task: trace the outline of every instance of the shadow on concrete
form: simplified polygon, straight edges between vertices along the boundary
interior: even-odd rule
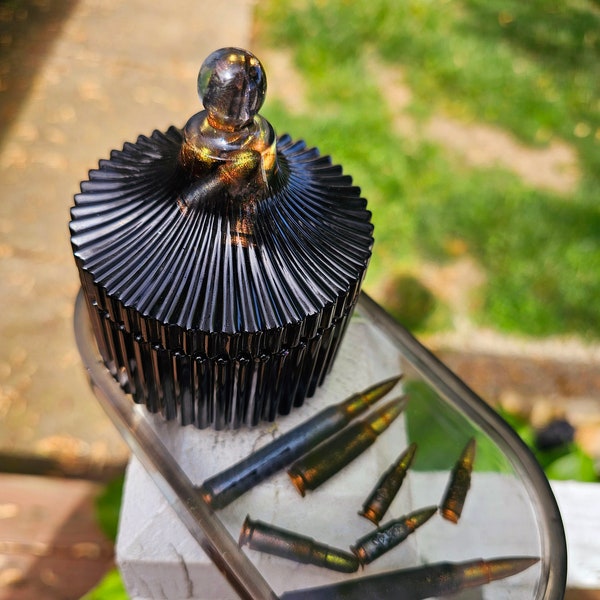
[[[81,481],[50,479],[45,477],[4,475],[1,479],[3,490],[3,505],[5,512],[12,508],[12,514],[4,514],[2,532],[2,576],[0,584],[0,600],[77,600],[94,587],[114,564],[113,544],[100,529],[96,521],[95,500],[100,488],[97,484]]]
[[[42,68],[54,42],[58,37],[66,20],[76,5],[78,0],[0,0],[0,150],[4,144],[8,133],[32,87],[32,83],[38,71]]]

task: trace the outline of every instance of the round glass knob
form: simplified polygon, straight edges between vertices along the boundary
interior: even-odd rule
[[[242,49],[229,47],[216,50],[206,58],[199,72],[197,89],[200,98],[208,114],[208,119],[213,127],[230,131],[240,129],[252,121],[264,102],[267,84],[264,70],[259,60],[251,53]]]

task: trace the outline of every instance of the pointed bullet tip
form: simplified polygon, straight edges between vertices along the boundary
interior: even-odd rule
[[[368,405],[372,405],[384,396],[388,394],[402,378],[402,374],[398,375],[375,384],[363,392],[361,396]]]
[[[460,460],[473,462],[475,457],[476,449],[476,438],[472,437],[467,443],[463,450]]]
[[[405,452],[403,457],[405,461],[409,462],[413,462],[412,461],[416,453],[418,447],[416,442],[412,442],[408,447]]]
[[[366,419],[371,427],[378,435],[384,431],[404,410],[408,400],[406,396],[401,396],[390,401],[374,412]]]
[[[409,517],[415,522],[415,528],[419,527],[430,519],[438,510],[437,506],[431,506],[415,512]]]
[[[403,373],[396,375],[387,379],[382,381],[381,383],[382,387],[384,385],[389,385],[393,387],[395,385],[403,378]]]
[[[514,575],[523,571],[540,561],[540,557],[506,557],[508,558],[494,559],[485,562],[492,581],[505,578]]]

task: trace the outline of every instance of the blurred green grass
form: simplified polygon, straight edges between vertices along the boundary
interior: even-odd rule
[[[295,66],[306,83],[308,108],[303,113],[289,111],[281,101],[269,101],[263,112],[282,134],[285,130],[328,153],[352,175],[368,199],[376,229],[376,245],[366,284],[367,291],[393,288],[395,277],[418,273],[422,262],[450,263],[459,255],[472,257],[485,273],[486,282],[470,315],[475,322],[502,330],[536,336],[573,333],[588,339],[600,338],[600,206],[600,9],[597,1],[583,0],[517,2],[492,0],[432,1],[358,0],[269,0],[258,5],[257,16],[262,45],[291,52]],[[509,132],[522,143],[540,148],[558,139],[575,149],[581,176],[575,190],[568,194],[533,188],[511,171],[497,167],[471,167],[429,140],[399,135],[391,126],[393,115],[377,83],[376,62],[400,68],[413,96],[407,111],[420,124],[436,113],[468,123],[485,123]],[[433,315],[414,322],[414,315],[399,309],[398,317],[416,328],[443,328],[449,321],[439,298]]]

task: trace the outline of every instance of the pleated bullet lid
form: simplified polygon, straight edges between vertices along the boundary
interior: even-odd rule
[[[371,254],[373,230],[367,205],[351,178],[316,149],[284,135],[278,138],[270,124],[258,114],[266,93],[266,78],[260,61],[247,51],[228,47],[210,54],[200,69],[197,88],[205,109],[192,117],[182,130],[174,127],[142,137],[114,151],[82,183],[71,212],[71,242],[99,349],[108,368],[135,400],[179,423],[221,428],[255,424],[287,413],[315,392],[331,368],[346,325],[352,313]]]

